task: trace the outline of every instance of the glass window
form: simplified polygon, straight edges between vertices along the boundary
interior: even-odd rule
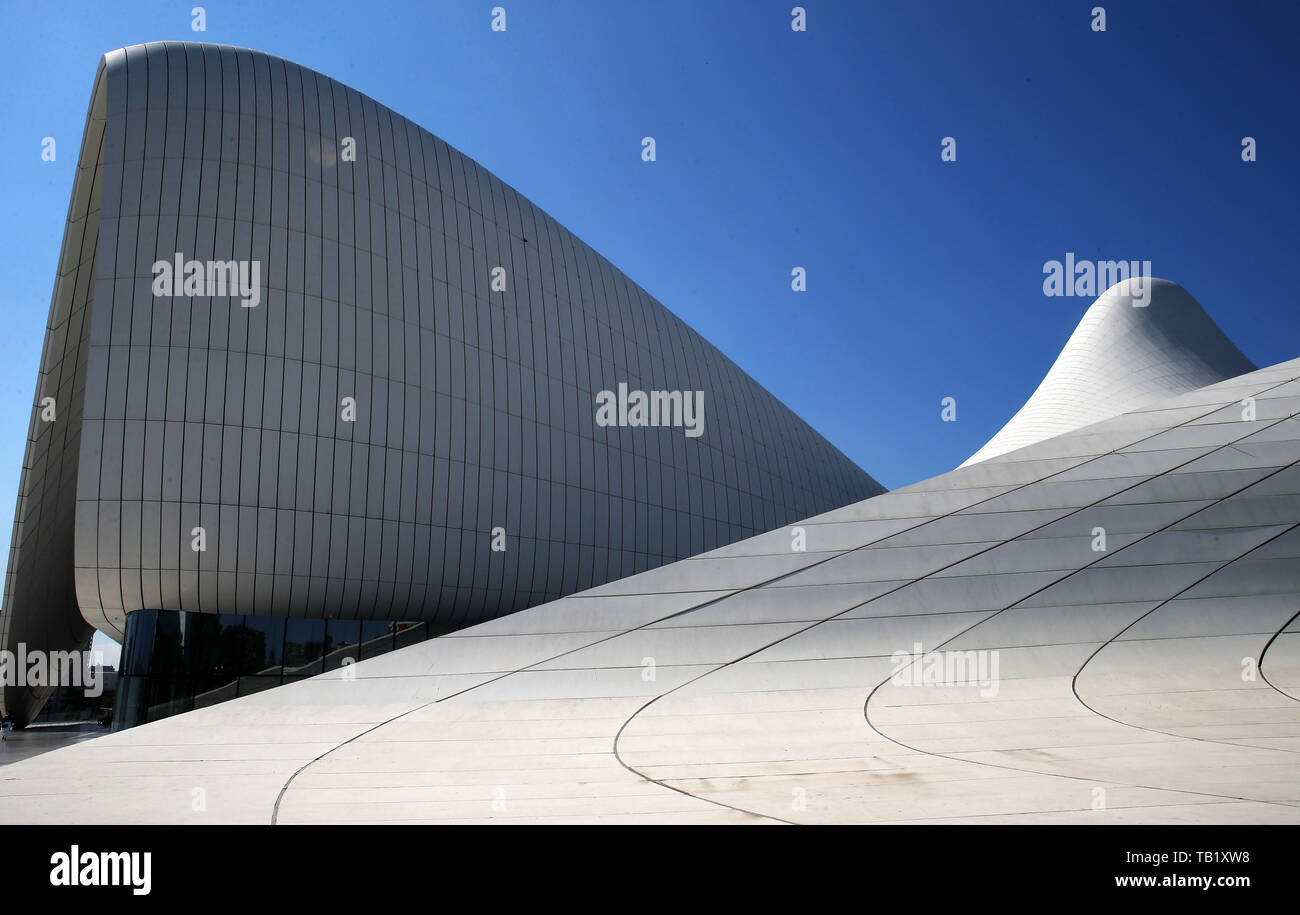
[[[326,625],[326,631],[324,651],[324,670],[333,670],[342,666],[344,658],[350,658],[354,661],[358,660],[358,645],[361,639],[361,620],[329,620]]]
[[[389,621],[382,621],[368,620],[361,623],[361,647],[359,660],[376,656],[392,650],[393,644],[393,623]]]
[[[144,677],[127,676],[120,679],[114,709],[113,730],[119,730],[132,727],[144,722],[147,681]]]
[[[243,696],[258,692],[278,686],[281,682],[281,677],[277,676],[242,676],[238,682],[238,695]]]
[[[148,708],[145,720],[154,721],[190,710],[193,706],[193,698],[188,677],[156,676],[148,679]]]
[[[121,663],[121,673],[125,676],[145,676],[150,672],[153,654],[154,634],[158,612],[151,610],[139,610],[128,615],[125,628],[124,645]]]
[[[154,629],[150,673],[152,678],[163,678],[185,673],[181,623],[181,614],[177,612],[162,612],[155,614],[157,618]],[[150,720],[158,717],[151,713]]]
[[[243,617],[233,614],[212,614],[192,613],[186,615],[186,649],[191,658],[188,667],[192,674],[210,679],[209,687],[233,682],[237,674],[238,661],[242,645]]]
[[[396,632],[395,637],[395,648],[401,648],[426,640],[429,636],[427,623],[403,622],[395,623]]]
[[[283,650],[286,619],[282,618],[249,616],[244,618],[244,630],[240,669],[240,676],[263,674],[278,676],[283,659]]]
[[[286,625],[284,665],[286,675],[309,675],[320,673],[322,669],[321,661],[325,637],[326,625],[325,621],[320,619],[288,619]]]

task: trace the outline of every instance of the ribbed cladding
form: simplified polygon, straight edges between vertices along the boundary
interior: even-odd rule
[[[1233,344],[1194,297],[1175,282],[1147,276],[1137,287],[1131,279],[1112,286],[1093,302],[1033,395],[1001,430],[961,466],[989,459],[1119,414],[1161,398],[1173,397],[1256,369],[1253,363]]]
[[[76,597],[88,622],[119,635],[127,612],[143,608],[277,615],[473,622],[586,588],[876,494],[882,488],[670,312],[522,196],[429,133],[356,92],[310,70],[258,52],[214,45],[163,43],[126,48],[104,57],[107,128],[101,157],[81,160],[104,187],[88,351],[76,508]],[[597,428],[594,395],[621,382],[636,390],[705,390],[705,434],[697,440],[674,428]],[[154,298],[152,263],[180,254],[197,260],[256,259],[263,267],[260,305],[245,309],[230,297]],[[343,396],[358,400],[358,422],[339,419]],[[507,291],[489,291],[489,270],[505,267]],[[507,551],[490,550],[491,528],[506,528]],[[357,161],[338,159],[343,137],[356,140]],[[207,551],[190,550],[192,529],[206,530]]]
[[[102,187],[98,165],[105,124],[106,76],[102,61],[95,78],[56,276],[21,475],[0,616],[0,647],[18,655],[21,645],[40,650],[78,650],[87,645],[94,631],[78,609],[73,576],[73,529],[89,324],[86,318],[91,307]],[[54,687],[4,686],[0,703],[22,726],[33,718]],[[53,398],[54,420],[43,419],[44,398]]]

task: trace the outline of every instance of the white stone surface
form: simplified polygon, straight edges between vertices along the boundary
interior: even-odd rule
[[[791,552],[789,531],[779,531],[359,664],[322,676],[20,761],[0,770],[0,820],[5,822],[558,823],[1006,822],[1151,823],[1300,822],[1300,359],[1185,394],[807,521],[809,552]],[[998,668],[985,683],[901,683],[896,654],[916,646]],[[1241,397],[1257,398],[1257,420],[1240,418]],[[1106,528],[1105,550],[1094,550],[1097,526]]]
[[[1109,288],[1092,304],[1035,392],[1005,426],[961,466],[966,466],[1119,415],[1159,399],[1184,393],[1252,371],[1255,367],[1223,333],[1195,299],[1178,284],[1153,276],[1125,280]]]

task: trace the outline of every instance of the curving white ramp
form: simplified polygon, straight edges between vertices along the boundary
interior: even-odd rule
[[[792,530],[782,529],[299,683],[121,732],[0,768],[0,822],[561,823],[810,823],[919,822],[1300,823],[1300,363],[1298,359],[1188,393],[802,522],[808,550],[792,551]],[[1242,416],[1241,399],[1256,398],[1255,418]]]
[[[1161,398],[1171,397],[1252,371],[1255,367],[1225,335],[1197,301],[1176,282],[1144,276],[1123,281],[1109,288],[1091,305],[1036,391],[1004,427],[961,466],[979,462],[1120,414]]]

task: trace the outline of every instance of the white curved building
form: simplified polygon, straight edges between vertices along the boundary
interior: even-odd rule
[[[1113,285],[1092,304],[1033,395],[994,437],[960,466],[966,466],[1120,414],[1163,397],[1171,397],[1251,371],[1255,367],[1225,335],[1197,301],[1177,283],[1153,277],[1137,277]]]
[[[0,823],[157,823],[1300,823],[1300,358],[1147,404],[1094,424],[734,544],[292,684],[137,727],[6,766],[0,779]],[[1164,353],[1169,385],[1186,384],[1194,371],[1221,371],[1233,349],[1209,347],[1202,312],[1182,307],[1185,324],[1104,311],[1093,316],[1112,355],[1145,354],[1148,370]],[[1162,375],[1113,361],[1118,393],[1144,397]],[[1085,386],[1073,421],[1088,422]],[[204,810],[190,802],[195,785],[205,786]],[[1161,302],[1186,295],[1169,283]]]
[[[98,629],[125,644],[116,723],[125,726],[321,669],[335,647],[448,631],[711,549],[885,489],[696,332],[520,193],[437,137],[350,87],[272,54],[208,43],[152,42],[106,53],[94,81],[35,398],[57,405],[58,423],[32,411],[0,614],[0,650],[80,650]],[[38,714],[51,686],[0,684],[0,705],[23,726]],[[606,423],[599,409],[603,397],[629,390],[649,407]],[[247,298],[224,295],[232,268]],[[358,140],[354,158],[333,155]]]

